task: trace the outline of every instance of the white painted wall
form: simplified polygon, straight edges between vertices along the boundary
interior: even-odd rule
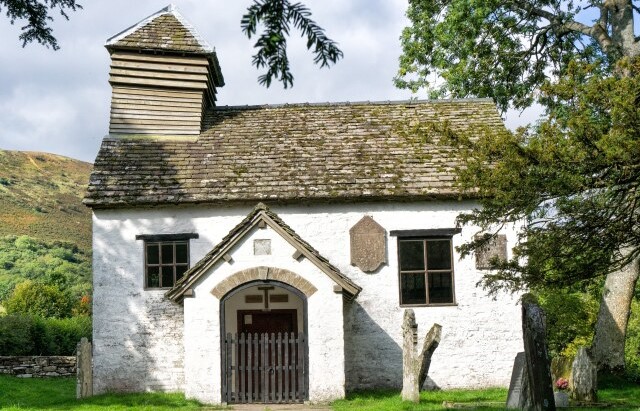
[[[420,202],[422,203],[286,206],[273,206],[273,210],[304,239],[364,290],[355,301],[346,303],[333,290],[331,280],[305,259],[298,261],[291,258],[293,247],[276,237],[266,237],[272,230],[255,230],[233,250],[234,264],[222,263],[196,286],[195,297],[184,301],[184,351],[180,349],[181,307],[162,301],[160,291],[144,291],[142,241],[135,241],[135,234],[198,232],[199,238],[191,241],[191,262],[195,263],[252,210],[250,206],[229,208],[189,207],[168,209],[94,210],[94,356],[96,388],[99,393],[107,389],[149,389],[184,390],[188,396],[212,403],[220,402],[219,301],[208,292],[222,279],[243,269],[262,265],[288,269],[312,282],[320,290],[308,300],[311,388],[312,400],[319,401],[342,396],[345,384],[347,390],[380,387],[401,387],[401,325],[403,308],[399,307],[396,238],[388,236],[390,230],[452,228],[456,215],[473,207],[471,202]],[[475,269],[474,258],[461,259],[454,253],[456,307],[414,307],[421,338],[435,321],[443,325],[443,339],[433,358],[430,374],[433,383],[443,388],[508,385],[513,357],[522,347],[520,311],[516,297],[501,295],[494,302],[475,286],[484,272]],[[388,264],[372,274],[367,274],[350,265],[349,229],[365,215],[370,215],[387,230]],[[253,240],[272,238],[272,256],[253,256]],[[453,240],[455,246],[469,240],[477,231],[465,227]],[[163,341],[169,331],[174,349],[167,349]],[[507,232],[509,246],[514,245],[515,233]],[[327,309],[335,309],[335,315],[326,316]]]
[[[220,343],[219,324],[214,331],[209,327],[202,328],[197,325],[204,317],[213,316],[219,320],[220,312],[220,302],[209,293],[219,282],[240,271],[259,266],[268,266],[292,271],[313,284],[319,290],[307,299],[308,311],[307,321],[309,356],[309,400],[313,402],[325,402],[344,396],[345,389],[344,362],[344,335],[342,295],[333,291],[334,282],[307,259],[295,260],[292,256],[295,251],[293,247],[270,228],[260,229],[254,228],[244,239],[234,246],[229,253],[233,259],[231,265],[223,260],[216,265],[193,287],[195,295],[195,303],[185,300],[185,372],[187,377],[186,392],[189,397],[208,402],[220,402],[221,396]],[[253,239],[271,239],[272,255],[253,255]],[[206,381],[212,381],[213,388],[206,385]]]

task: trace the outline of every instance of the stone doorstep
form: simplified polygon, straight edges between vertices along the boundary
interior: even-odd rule
[[[330,406],[326,405],[297,404],[279,404],[275,403],[273,404],[233,404],[229,405],[231,410],[242,411],[289,411],[304,410],[327,411],[331,411]]]

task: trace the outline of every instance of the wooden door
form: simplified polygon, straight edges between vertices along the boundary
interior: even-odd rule
[[[254,310],[238,310],[238,333],[249,333],[253,334],[274,333],[293,333],[297,334],[297,310],[293,309],[279,309],[270,311]]]
[[[226,374],[223,383],[223,390],[227,403],[284,403],[301,402],[306,399],[306,336],[297,330],[297,310],[273,310],[269,311],[249,310],[239,310],[238,315],[238,335],[227,334],[225,341],[225,364]]]

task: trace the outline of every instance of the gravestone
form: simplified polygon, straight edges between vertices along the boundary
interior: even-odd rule
[[[92,371],[92,344],[87,339],[83,337],[77,346],[76,361],[77,379],[76,396],[78,399],[93,396]]]
[[[524,409],[537,411],[542,410],[556,410],[555,405],[550,368],[550,364],[546,339],[546,322],[544,312],[538,304],[534,296],[530,294],[525,294],[522,298],[522,320],[525,355],[526,384],[528,388],[527,394],[529,402],[525,404]]]
[[[350,246],[351,264],[358,267],[365,272],[372,272],[376,270],[383,264],[387,263],[386,252],[386,233],[385,229],[369,216],[365,216],[350,229]]]
[[[426,380],[432,356],[440,341],[442,327],[438,324],[434,324],[426,335],[421,352],[416,353],[417,339],[417,330],[418,326],[415,319],[415,312],[411,309],[405,309],[404,314],[402,327],[403,335],[403,377],[402,400],[406,401],[419,402],[419,393],[420,389]]]
[[[572,367],[572,376],[571,380],[572,384],[571,396],[574,400],[582,402],[594,403],[597,402],[597,368],[589,355],[585,347],[580,347],[574,360]]]
[[[514,362],[507,400],[506,408],[511,409],[521,409],[526,400],[525,399],[526,393],[523,392],[523,387],[525,375],[525,352],[518,352],[515,358]]]

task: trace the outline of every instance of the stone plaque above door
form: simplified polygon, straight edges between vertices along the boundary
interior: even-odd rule
[[[387,263],[386,240],[386,233],[385,229],[369,216],[365,216],[350,229],[350,240],[351,264],[358,267],[365,272],[374,272],[383,264]]]

